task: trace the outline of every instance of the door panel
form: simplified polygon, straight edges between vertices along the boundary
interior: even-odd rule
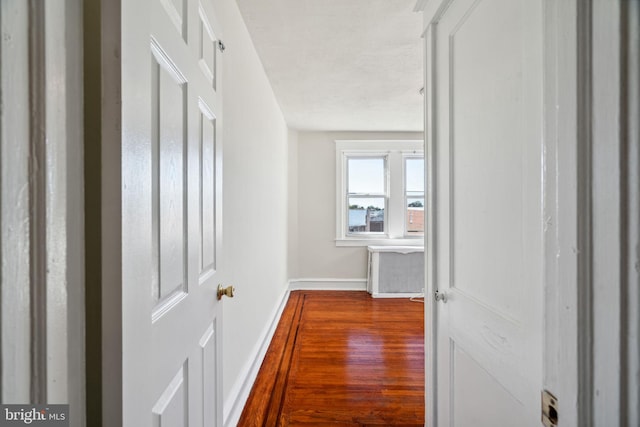
[[[439,426],[528,426],[539,425],[539,395],[542,383],[541,314],[542,280],[542,61],[542,35],[541,2],[525,0],[452,0],[433,30],[434,110],[434,221],[436,225],[433,250],[436,288],[448,298],[436,305],[437,419]]]
[[[214,115],[210,108],[200,99],[199,104],[200,114],[199,118],[200,126],[199,132],[200,170],[200,198],[201,202],[200,209],[200,275],[201,279],[215,270],[215,252],[216,236],[215,227],[216,223],[215,212],[215,157],[216,149],[215,145],[216,131],[216,120]]]
[[[152,44],[153,59],[152,66],[152,141],[153,191],[154,240],[158,245],[154,252],[158,258],[159,273],[157,287],[158,300],[162,301],[172,294],[185,292],[186,218],[184,213],[186,192],[185,183],[185,157],[187,118],[186,93],[186,81],[177,68],[158,45]]]
[[[186,23],[184,19],[185,14],[185,10],[188,3],[187,0],[159,0],[163,7],[165,12],[178,33],[181,36],[186,40],[186,36],[187,32]]]
[[[179,427],[188,425],[189,418],[188,415],[188,408],[189,404],[188,400],[187,385],[188,378],[187,374],[188,370],[184,365],[178,372],[167,386],[154,406],[152,410],[153,414],[153,427]]]
[[[451,172],[453,176],[451,187],[451,272],[451,286],[507,314],[518,313],[518,297],[523,261],[521,251],[510,251],[506,249],[522,247],[522,207],[519,201],[522,188],[523,142],[521,136],[521,98],[520,45],[522,34],[518,2],[500,2],[487,0],[474,3],[449,34],[449,87]],[[477,254],[487,249],[487,241],[496,248],[494,254],[501,262],[488,262]],[[498,9],[505,22],[498,31],[488,31]],[[509,209],[505,209],[504,201],[515,201]],[[487,293],[486,284],[491,284],[493,292]],[[449,21],[444,19],[443,28]]]
[[[218,51],[216,44],[217,40],[215,33],[207,14],[201,4],[199,8],[199,39],[198,37],[199,47],[198,56],[201,69],[211,84],[212,88],[216,91],[217,74],[216,70],[217,64],[216,60]]]
[[[517,410],[520,404],[506,388],[501,386],[498,382],[494,381],[490,374],[473,358],[459,346],[455,345],[456,341],[452,341],[451,353],[453,360],[452,364],[455,368],[453,373],[452,386],[454,393],[452,401],[456,405],[452,424],[462,426],[473,426],[520,425],[513,420],[518,420],[521,414]],[[475,387],[469,387],[469,384],[481,385],[485,388]],[[493,408],[488,412],[486,408]]]
[[[144,0],[123,3],[122,86],[124,139],[123,146],[123,229],[130,231],[123,233],[123,316],[124,426],[222,426],[221,365],[221,302],[216,299],[216,284],[226,282],[224,267],[217,262],[222,249],[220,236],[221,184],[221,147],[217,132],[221,119],[221,99],[213,84],[219,87],[221,80],[217,44],[217,23],[211,5],[194,0]],[[145,224],[136,228],[128,224]]]
[[[204,426],[216,426],[217,415],[218,411],[222,411],[222,408],[215,405],[217,392],[217,382],[222,379],[219,378],[215,368],[218,364],[218,360],[217,347],[218,343],[216,335],[216,323],[214,322],[208,328],[199,343],[201,355],[202,388],[201,392],[204,421]]]

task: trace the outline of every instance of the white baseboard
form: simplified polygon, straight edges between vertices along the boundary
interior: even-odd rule
[[[276,309],[272,315],[271,321],[263,331],[259,340],[251,353],[252,356],[243,367],[237,380],[231,390],[229,396],[224,403],[224,419],[223,426],[230,427],[236,426],[239,420],[263,361],[290,295],[288,288],[283,294],[280,302]]]
[[[298,278],[289,280],[289,290],[338,290],[361,291],[367,291],[367,279],[350,279],[328,278]]]

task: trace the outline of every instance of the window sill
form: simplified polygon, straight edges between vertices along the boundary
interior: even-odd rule
[[[423,246],[425,241],[421,238],[371,238],[339,238],[335,240],[337,247],[356,247],[379,246]]]

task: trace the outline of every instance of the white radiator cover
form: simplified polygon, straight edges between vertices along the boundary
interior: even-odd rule
[[[424,247],[420,246],[368,246],[368,252],[369,256],[367,290],[374,297],[409,297],[423,294],[425,276],[424,271]]]

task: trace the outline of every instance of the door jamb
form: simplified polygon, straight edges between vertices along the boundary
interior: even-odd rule
[[[121,250],[122,246],[121,209],[121,118],[120,114],[121,92],[121,0],[83,0],[84,70],[84,125],[85,129],[84,160],[85,199],[86,303],[86,388],[87,422],[87,426],[114,427],[121,426],[123,422],[122,309],[122,267]]]

